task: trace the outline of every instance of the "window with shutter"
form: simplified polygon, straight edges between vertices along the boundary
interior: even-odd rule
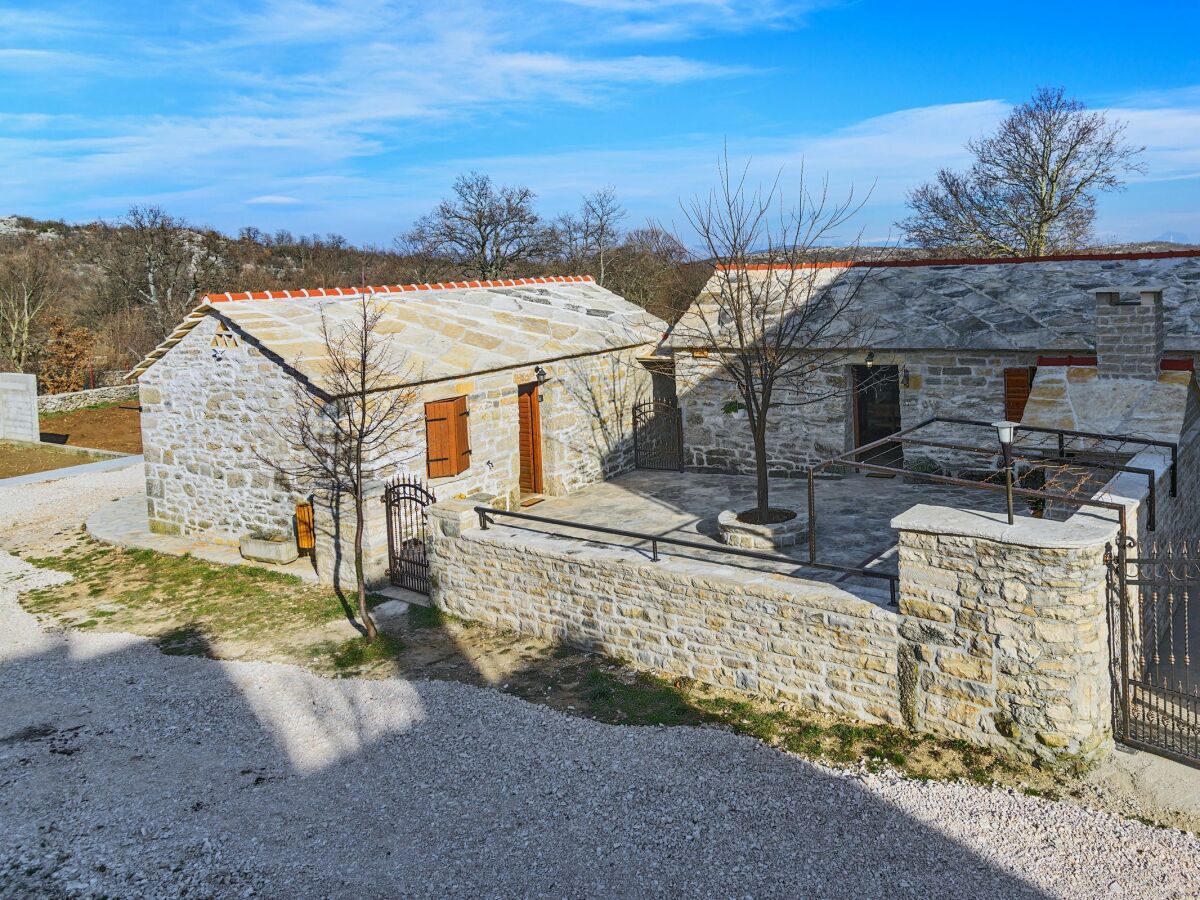
[[[465,395],[449,399],[425,403],[427,454],[427,470],[430,479],[457,475],[470,467],[469,412]]]
[[[1008,421],[1021,422],[1037,367],[1013,367],[1004,369],[1005,389],[1005,416]]]

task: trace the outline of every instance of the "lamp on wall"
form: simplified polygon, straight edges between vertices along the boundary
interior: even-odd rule
[[[865,357],[865,365],[869,368],[873,367],[875,360],[875,354],[873,350],[869,350]]]
[[[545,369],[540,365],[536,365],[534,371],[535,376],[539,385],[544,385],[548,379],[548,375]]]
[[[1014,422],[1005,420],[992,423],[996,430],[1002,451],[1005,469],[1006,495],[1008,521],[1010,525],[1014,523],[1013,504],[1013,457],[1012,446],[1015,430],[1019,424]]]

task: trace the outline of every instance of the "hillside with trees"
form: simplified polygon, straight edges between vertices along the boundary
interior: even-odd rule
[[[0,219],[0,371],[34,372],[44,392],[72,390],[109,380],[127,370],[163,339],[206,292],[305,288],[562,274],[591,274],[602,284],[670,321],[676,320],[708,276],[708,267],[693,260],[681,240],[654,222],[627,229],[625,213],[610,188],[584,198],[578,211],[551,219],[539,214],[534,193],[525,187],[495,186],[487,176],[471,172],[457,180],[450,196],[387,247],[356,246],[337,234],[303,236],[244,228],[234,237],[180,218],[160,208],[134,206],[116,221],[73,224],[14,216]]]

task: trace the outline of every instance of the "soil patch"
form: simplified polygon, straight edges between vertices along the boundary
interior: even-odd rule
[[[0,442],[0,478],[5,478],[25,475],[94,462],[96,460],[90,456],[58,450],[48,447],[8,442]]]
[[[135,399],[105,404],[67,412],[43,414],[40,418],[41,438],[44,442],[138,454],[142,452],[140,421],[140,407]]]
[[[737,521],[749,524],[779,524],[796,518],[797,513],[791,510],[771,507],[767,509],[765,517],[761,516],[758,508],[742,511],[737,514]]]

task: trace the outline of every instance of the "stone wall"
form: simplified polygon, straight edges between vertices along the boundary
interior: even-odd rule
[[[28,442],[40,442],[40,432],[38,416],[36,376],[17,373],[0,373],[0,439]]]
[[[42,413],[71,411],[101,404],[135,399],[138,395],[138,385],[122,384],[118,385],[65,393],[43,395],[38,398],[38,408]]]
[[[294,410],[294,382],[285,368],[241,335],[235,346],[212,347],[217,319],[209,315],[141,377],[142,432],[146,458],[148,510],[151,527],[162,532],[199,534],[230,543],[249,533],[291,534],[295,504],[309,498],[314,488],[280,476],[262,458],[293,467],[298,462],[279,425]],[[632,468],[631,405],[650,394],[650,373],[627,351],[544,364],[547,379],[540,389],[545,493],[561,494]],[[428,480],[439,499],[485,494],[501,498],[503,505],[516,504],[519,494],[517,386],[538,379],[533,366],[421,386],[409,397],[410,422],[393,443],[377,455],[371,474],[380,495],[383,481],[403,473],[426,480],[424,403],[464,395],[468,397],[471,465],[457,476]],[[334,501],[317,497],[318,557],[346,556],[334,548],[332,535],[346,532],[333,515]],[[386,570],[386,533],[382,516],[373,515],[368,538],[371,572]],[[377,495],[370,506],[373,513],[382,508]],[[318,558],[318,568],[333,572]]]
[[[900,371],[900,401],[902,428],[935,416],[942,416],[995,421],[1005,416],[1004,368],[1036,365],[1037,352],[964,351],[875,351],[876,365],[896,365]],[[740,399],[734,386],[721,378],[717,355],[695,356],[689,350],[679,350],[676,357],[677,386],[684,418],[685,461],[689,468],[699,471],[750,473],[754,471],[754,455],[745,412],[726,413],[725,406]],[[812,392],[831,396],[814,403],[796,406],[788,405],[792,398],[784,391],[769,421],[770,472],[777,476],[802,476],[809,466],[855,447],[850,365],[864,363],[864,353],[851,356],[843,367],[826,373]],[[932,465],[954,473],[970,468],[990,468],[991,459],[942,449],[907,447],[905,451],[908,466]],[[994,433],[969,434],[960,427],[929,427],[922,435],[926,439],[983,445],[994,440]]]
[[[665,554],[655,563],[637,550],[495,525],[483,531],[470,503],[448,502],[431,507],[430,555],[436,605],[463,617],[627,659],[635,666],[873,721],[902,725],[1064,765],[1091,762],[1111,748],[1104,587],[1103,547],[1115,531],[1109,522],[1066,525],[1027,518],[1014,527],[988,515],[920,505],[897,519],[901,558],[900,613],[828,584]]]
[[[1098,376],[1103,379],[1132,378],[1147,381],[1158,380],[1165,339],[1164,319],[1161,294],[1154,290],[1122,290],[1114,289],[1097,293],[1095,319]]]
[[[914,643],[915,674],[919,689],[913,724],[923,730],[1063,762],[1089,763],[1112,749],[1106,607],[1105,546],[1115,538],[1116,529],[1106,521],[1059,523],[1021,517],[1010,527],[1003,516],[919,504],[892,521],[899,534],[900,609],[907,619],[901,633]]]

